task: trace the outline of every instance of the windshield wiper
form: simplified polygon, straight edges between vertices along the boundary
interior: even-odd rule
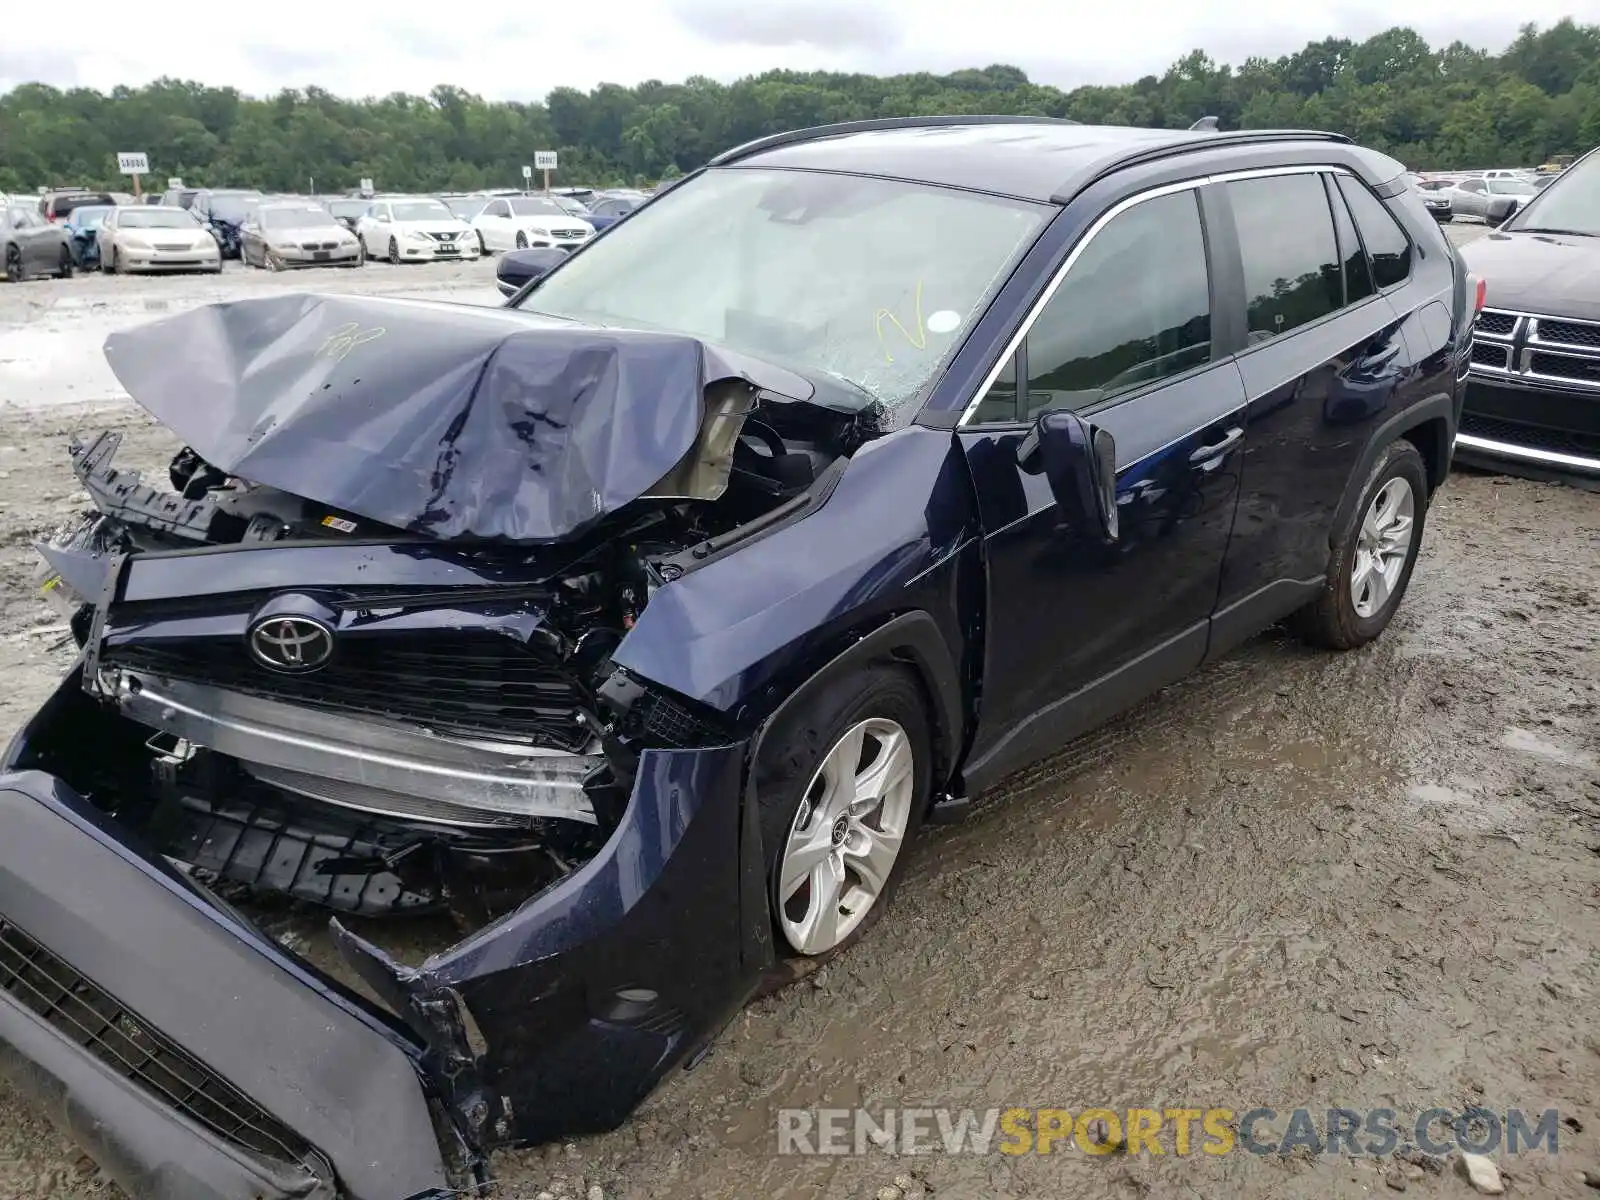
[[[1513,232],[1521,232],[1586,237],[1593,237],[1600,236],[1600,233],[1560,228],[1531,226],[1515,228]]]

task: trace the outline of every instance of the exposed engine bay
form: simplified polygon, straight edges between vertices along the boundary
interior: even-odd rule
[[[279,894],[364,916],[444,911],[475,926],[515,907],[592,858],[621,818],[641,750],[727,744],[740,734],[725,715],[632,678],[610,659],[656,591],[701,564],[824,501],[853,451],[876,433],[869,415],[797,400],[736,377],[706,385],[698,436],[656,485],[565,539],[531,546],[501,539],[442,539],[240,476],[186,446],[169,464],[169,491],[115,465],[119,434],[72,444],[73,467],[96,510],[43,546],[45,591],[67,609],[82,656],[80,689],[57,701],[73,707],[18,765],[49,771],[211,884]]]

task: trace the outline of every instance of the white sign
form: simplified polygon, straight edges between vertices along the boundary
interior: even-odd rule
[[[364,192],[370,192],[374,191],[373,179],[369,178],[362,178],[360,181],[360,190]]]
[[[143,152],[117,152],[119,172],[128,175],[137,175],[149,173],[148,156]]]
[[[524,165],[521,167],[523,179],[530,179],[533,173],[533,168],[528,165]]]
[[[557,170],[557,151],[536,151],[534,166],[541,170]]]
[[[182,189],[184,185],[181,177],[168,177],[166,183],[167,189]]]

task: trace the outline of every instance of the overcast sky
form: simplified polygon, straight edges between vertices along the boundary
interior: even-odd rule
[[[1394,24],[1410,24],[1436,45],[1460,39],[1498,52],[1527,20],[1547,25],[1565,16],[1600,24],[1600,0],[1300,0],[1216,0],[1210,3],[1133,0],[1085,4],[1024,0],[604,0],[600,3],[398,0],[350,6],[319,0],[274,0],[269,5],[167,6],[116,0],[84,0],[70,9],[41,9],[31,18],[0,21],[0,91],[27,80],[104,89],[170,75],[235,86],[255,95],[312,83],[349,96],[424,91],[447,82],[492,98],[538,99],[554,86],[589,88],[600,82],[676,81],[697,73],[726,80],[776,67],[889,73],[1011,63],[1056,86],[1123,82],[1161,71],[1190,49],[1202,47],[1219,61],[1236,63],[1255,53],[1274,57],[1331,34],[1360,40]]]

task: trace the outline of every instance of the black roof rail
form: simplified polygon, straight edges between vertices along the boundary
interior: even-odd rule
[[[1051,196],[1052,203],[1067,204],[1078,194],[1115,171],[1184,154],[1197,149],[1213,149],[1255,144],[1268,144],[1276,142],[1319,141],[1340,144],[1352,144],[1352,139],[1345,135],[1320,131],[1298,130],[1243,130],[1224,133],[1200,130],[1193,136],[1151,146],[1143,146],[1110,158],[1090,175],[1069,180],[1062,189]]]
[[[1072,119],[1021,115],[996,115],[959,114],[940,116],[898,117],[858,120],[804,128],[758,138],[725,151],[709,160],[706,166],[721,166],[766,150],[846,134],[905,128],[948,127],[1005,124],[1033,124],[1075,126],[1083,124]]]

